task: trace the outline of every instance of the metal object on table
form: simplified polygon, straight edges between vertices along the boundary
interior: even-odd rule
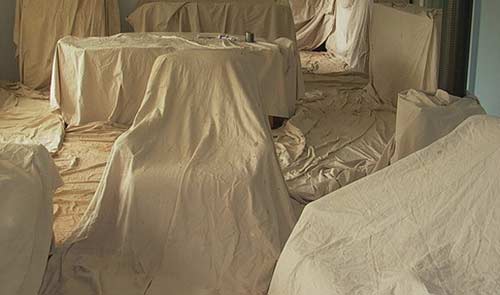
[[[255,43],[255,37],[254,33],[250,32],[246,32],[245,35],[245,41],[251,43]]]

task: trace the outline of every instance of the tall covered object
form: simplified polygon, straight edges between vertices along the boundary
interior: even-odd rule
[[[15,43],[21,82],[29,87],[36,89],[45,89],[49,87],[53,55],[57,41],[64,36],[71,35],[82,37],[111,35],[119,32],[120,28],[119,8],[117,0],[53,0],[49,1],[39,0],[17,0],[14,34],[14,43]]]
[[[277,161],[271,133],[259,99],[259,84],[255,74],[258,66],[239,49],[202,49],[173,53],[159,57],[152,69],[144,101],[131,128],[118,139],[114,146],[102,180],[86,215],[67,243],[51,260],[42,294],[47,295],[65,294],[80,295],[132,295],[193,294],[216,295],[266,295],[274,265],[295,222],[295,214],[292,209],[286,186]]]
[[[370,83],[380,100],[396,105],[399,92],[410,88],[430,92],[434,92],[438,89],[439,60],[442,12],[435,9],[425,9],[414,5],[398,6],[393,7],[387,4],[374,3],[369,36],[370,48],[369,58],[370,78]]]

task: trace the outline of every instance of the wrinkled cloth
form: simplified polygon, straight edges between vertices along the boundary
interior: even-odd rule
[[[297,45],[300,50],[309,50],[314,49],[322,45],[335,30],[335,10],[336,0],[290,0],[290,4],[293,14],[297,38]]]
[[[295,222],[296,214],[293,210],[274,150],[266,115],[262,110],[255,61],[241,49],[227,50],[205,50],[177,52],[158,58],[152,70],[144,102],[131,128],[119,138],[115,144],[99,188],[82,222],[68,241],[50,260],[44,287],[41,294],[108,294],[143,294],[147,295],[164,294],[166,290],[174,294],[266,294],[276,260]]]
[[[373,0],[337,0],[335,10],[336,17],[335,30],[328,38],[326,42],[326,46],[327,50],[346,63],[347,67],[350,71],[368,73],[369,64],[368,60],[369,56],[369,29],[371,13],[372,13]]]
[[[427,9],[412,5],[392,7],[382,3],[375,3],[373,9],[369,40],[370,44],[370,52],[369,57],[371,86],[374,93],[379,96],[382,101],[396,105],[399,92],[410,89],[416,89],[432,93],[436,91],[438,86],[439,58],[442,14],[441,10]]]
[[[0,294],[32,295],[38,293],[48,258],[52,239],[52,198],[54,190],[62,184],[59,175],[49,154],[43,146],[26,138],[13,135],[5,136],[0,134],[0,254]]]
[[[53,200],[54,230],[55,241],[56,245],[62,244],[71,234],[72,230],[77,226],[88,207],[96,191],[105,169],[113,145],[115,141],[122,133],[126,131],[126,127],[106,122],[95,122],[80,126],[67,128],[65,135],[64,141],[59,151],[53,157],[55,163],[65,184],[55,191]]]
[[[257,38],[262,38],[270,41],[280,38],[286,38],[295,42],[296,38],[292,13],[289,5],[272,1],[237,1],[208,1],[148,1],[140,6],[128,16],[127,20],[136,32],[195,32],[212,33],[216,32],[237,35],[245,35],[245,32],[253,32]]]
[[[500,119],[486,116],[473,116],[448,135],[429,146],[397,162],[391,166],[306,206],[278,262],[269,291],[269,295],[326,294],[426,295],[439,294],[497,294],[500,286],[500,254],[498,250],[500,246],[500,188],[498,164],[500,160]]]
[[[429,94],[412,89],[399,94],[398,105],[396,119],[396,127],[394,139],[395,151],[392,157],[391,162],[397,161],[431,144],[435,141],[449,133],[469,117],[475,115],[480,115],[486,113],[477,100],[473,98],[461,98],[453,96],[442,90],[438,90],[435,94]]]
[[[52,63],[56,44],[59,39],[68,35],[83,37],[96,36],[105,36],[115,34],[120,31],[120,20],[118,4],[118,0],[52,0],[48,1],[38,0],[17,0],[14,33],[14,42],[16,46],[16,54],[18,61],[21,82],[31,88],[36,89],[47,89],[50,83]]]
[[[43,93],[31,90],[22,85],[15,83],[5,83],[0,81],[0,134],[6,137],[17,136],[25,137],[44,145],[49,152],[54,153],[60,148],[64,137],[64,123],[60,115],[51,111],[47,100],[48,96]]]
[[[330,52],[304,51],[300,51],[301,67],[303,73],[312,74],[320,74],[341,73],[347,71],[347,65],[342,59],[337,57]]]
[[[298,101],[296,114],[281,128],[273,131],[277,153],[280,163],[290,194],[294,199],[303,204],[316,200],[334,191],[370,174],[377,165],[394,133],[395,119],[395,112],[391,109],[387,109],[373,101],[363,88],[367,81],[360,76],[348,75],[329,76],[323,75],[307,75],[306,80],[308,88],[305,97]],[[309,81],[309,76],[314,78]]]
[[[106,121],[127,125],[131,124],[143,100],[150,71],[155,60],[160,55],[180,50],[195,49],[241,49],[254,59],[255,63],[259,65],[257,73],[262,93],[263,107],[269,116],[288,117],[294,113],[296,100],[303,94],[303,82],[295,44],[289,39],[278,39],[273,43],[261,41],[254,43],[217,39],[215,34],[177,33],[129,33],[102,38],[86,38],[66,37],[58,42],[54,65],[50,100],[53,108],[60,109],[66,123],[71,126],[76,126],[91,122]],[[189,81],[194,84],[200,81]],[[197,51],[191,51],[194,55]]]

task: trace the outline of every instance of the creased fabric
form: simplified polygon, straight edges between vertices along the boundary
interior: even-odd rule
[[[296,48],[293,41],[281,38],[272,43],[261,41],[254,43],[241,42],[241,37],[236,37],[235,41],[218,39],[216,34],[176,33],[128,33],[102,38],[86,38],[66,37],[58,42],[53,71],[53,80],[50,99],[52,107],[60,109],[64,119],[71,127],[98,121],[108,121],[116,123],[130,125],[135,117],[143,99],[152,65],[157,57],[163,54],[190,49],[232,49],[239,48],[251,55],[259,66],[257,73],[260,82],[259,87],[262,92],[263,106],[268,116],[289,117],[294,113],[296,100],[303,94],[303,82]],[[194,85],[200,81],[189,81]]]
[[[318,47],[325,42],[335,29],[335,8],[337,0],[290,0],[290,5],[293,13],[293,17],[297,36],[297,42],[299,50],[310,50]]]
[[[370,19],[373,7],[373,0],[336,0],[336,5],[335,10],[336,18],[335,31],[327,38],[326,45],[327,50],[343,61],[347,66],[350,71],[368,73],[369,65],[369,33]]]
[[[371,86],[375,94],[379,96],[382,101],[396,105],[399,92],[410,89],[415,89],[433,93],[437,90],[438,83],[439,60],[441,25],[442,14],[440,10],[422,8],[414,5],[398,6],[392,7],[383,3],[374,3],[370,32],[370,58],[369,56]]]
[[[48,89],[50,82],[51,70],[55,47],[58,40],[63,37],[69,35],[83,37],[112,35],[120,32],[120,22],[118,0],[52,0],[48,1],[40,0],[17,0],[14,34],[14,42],[17,48],[16,53],[18,61],[21,82],[31,88],[36,89]]]
[[[323,75],[306,75],[307,91],[305,97],[298,101],[296,114],[281,128],[273,131],[275,139],[276,151],[280,161],[281,168],[289,189],[290,195],[299,202],[304,204],[318,199],[328,194],[370,174],[380,160],[386,146],[394,135],[395,115],[392,109],[388,109],[372,100],[363,87],[367,81],[362,76],[346,75],[329,76]]]
[[[432,94],[410,89],[410,90],[399,93],[398,106],[397,110],[395,135],[389,144],[393,146],[393,149],[386,149],[387,155],[383,157],[382,161],[387,161],[382,167],[389,164],[388,160],[393,163],[431,144],[449,133],[470,116],[485,114],[485,111],[476,99],[468,97],[461,98],[453,96],[442,90]]]
[[[215,1],[208,0],[204,1],[146,1],[130,14],[127,19],[133,28],[135,32],[191,32],[214,33],[223,33],[237,35],[245,35],[245,32],[253,32],[257,38],[262,38],[270,41],[280,38],[287,38],[295,42],[296,38],[292,13],[287,1],[276,2],[272,1],[243,1],[239,0],[227,1]]]
[[[41,145],[24,137],[13,135],[4,136],[0,134],[0,254],[0,294],[32,295],[37,293],[40,287],[48,258],[52,239],[52,199],[54,190],[62,184],[60,177],[50,156],[46,149]]]
[[[121,136],[115,144],[99,188],[82,222],[68,241],[51,260],[42,294],[108,294],[144,294],[149,295],[164,294],[166,290],[175,294],[266,294],[276,260],[295,222],[296,214],[293,210],[274,150],[266,115],[262,110],[258,80],[255,75],[258,70],[251,55],[240,49],[226,50],[206,50],[177,52],[160,57],[153,67],[144,101],[131,128]]]
[[[397,162],[391,166],[306,206],[278,262],[270,288],[269,295],[326,294],[428,295],[435,294],[497,294],[500,283],[500,254],[497,250],[500,246],[500,189],[498,165],[500,158],[500,119],[483,115],[470,117],[451,133],[429,146]]]
[[[51,153],[57,152],[61,145],[64,137],[64,123],[60,114],[51,112],[47,99],[49,95],[28,89],[24,86],[17,83],[5,83],[0,80],[0,135],[4,135],[5,137],[18,136],[26,137],[43,145]]]

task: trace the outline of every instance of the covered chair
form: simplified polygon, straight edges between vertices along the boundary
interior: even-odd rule
[[[429,146],[397,162],[393,165],[306,206],[280,258],[272,280],[269,295],[330,294],[424,295],[439,294],[498,294],[500,263],[500,189],[498,164],[500,160],[500,118],[478,115],[469,118],[452,132]]]
[[[106,170],[97,192],[81,224],[66,244],[51,261],[42,295],[68,294],[79,295],[88,294],[126,295],[131,294],[230,294],[251,295],[266,294],[276,260],[295,222],[295,216],[277,160],[266,116],[262,109],[255,64],[246,52],[237,49],[200,49],[169,54],[159,57],[153,67],[143,103],[131,128],[119,138],[115,144]]]

